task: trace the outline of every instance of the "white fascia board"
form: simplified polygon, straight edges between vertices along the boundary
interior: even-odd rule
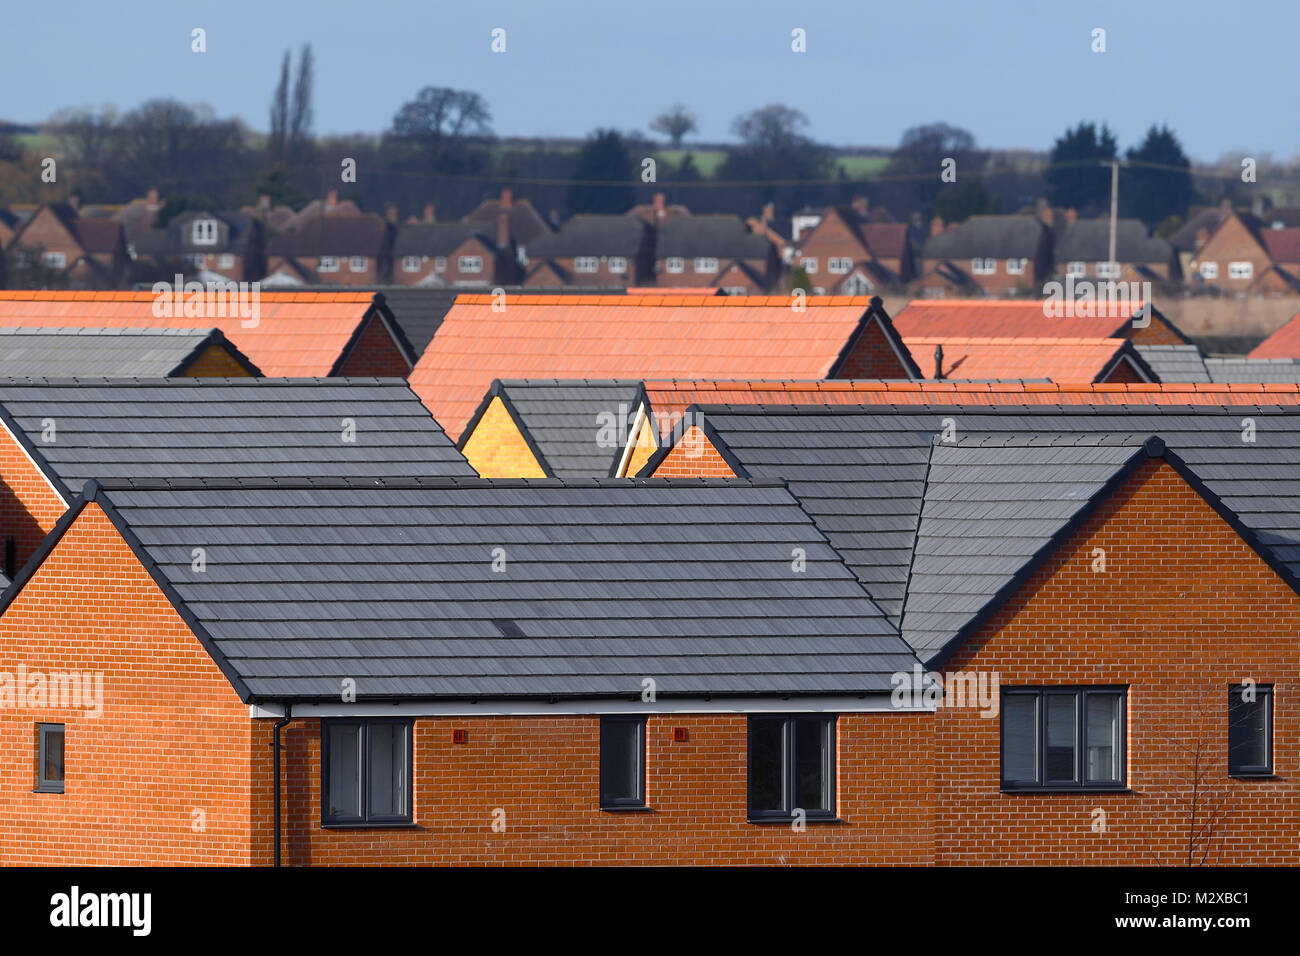
[[[35,470],[39,474],[59,500],[63,503],[65,510],[71,505],[59,491],[48,474],[40,467],[32,456],[22,440],[21,441],[1,418],[0,425],[13,441]]]

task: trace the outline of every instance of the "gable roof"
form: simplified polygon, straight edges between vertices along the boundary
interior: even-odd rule
[[[529,257],[540,259],[560,259],[587,256],[620,256],[630,258],[637,256],[646,246],[649,239],[649,226],[640,218],[623,214],[582,214],[574,216],[561,225],[557,232],[539,236],[526,246]]]
[[[549,234],[554,231],[549,222],[539,213],[528,199],[513,199],[508,208],[508,224],[510,236],[518,243],[525,244],[540,236]],[[495,225],[502,210],[501,198],[490,198],[485,200],[464,218],[467,223],[480,223],[479,229],[486,229],[495,237]]]
[[[1219,206],[1210,206],[1191,213],[1187,222],[1168,237],[1168,241],[1180,252],[1193,253],[1198,249],[1196,240],[1199,232],[1203,229],[1208,233],[1212,233],[1226,217],[1225,211]]]
[[[1106,218],[1080,219],[1066,226],[1055,242],[1055,257],[1058,263],[1077,261],[1108,262],[1110,219]],[[1150,235],[1145,225],[1139,219],[1119,219],[1116,223],[1116,263],[1168,263],[1173,259],[1174,248],[1167,240]]]
[[[1248,353],[1248,358],[1300,358],[1300,312]]]
[[[915,657],[795,501],[780,484],[724,482],[497,482],[477,480],[300,488],[233,482],[155,483],[147,487],[89,486],[86,495],[104,510],[246,701],[338,701],[341,675],[356,679],[358,700],[641,698],[643,676],[653,676],[659,697],[889,693],[894,672],[911,672]],[[6,593],[0,610],[14,599],[34,571],[34,560]],[[191,552],[195,540],[207,550],[206,572],[193,573]],[[72,521],[66,516],[43,548],[48,554]],[[805,551],[805,572],[792,572],[791,552]],[[508,572],[494,571],[493,549],[500,549]]]
[[[68,502],[88,480],[132,480],[219,477],[284,481],[339,477],[376,479],[415,476],[471,477],[474,473],[402,379],[175,379],[0,379],[0,418]],[[355,424],[355,441],[345,441],[346,418]],[[46,422],[55,427],[53,442],[45,439]]]
[[[1161,382],[1184,382],[1205,383],[1216,381],[1208,370],[1205,357],[1197,345],[1147,345],[1137,344],[1136,349],[1139,354],[1155,372]],[[1242,378],[1235,381],[1266,381],[1263,379],[1253,380]]]
[[[134,244],[136,254],[154,256],[176,256],[196,252],[209,254],[224,253],[247,255],[252,250],[254,239],[260,234],[261,222],[240,211],[219,213],[208,211],[189,210],[173,218],[165,228],[149,229],[138,236]],[[214,220],[217,224],[215,242],[204,244],[194,243],[193,223],[202,220]]]
[[[65,327],[31,328],[0,327],[0,377],[142,377],[155,378],[181,375],[209,346],[223,349],[252,376],[261,376],[260,370],[230,342],[219,329],[114,329]]]
[[[934,366],[932,356],[937,348],[942,348],[942,378],[987,380],[1044,378],[1058,382],[1102,382],[1117,364],[1127,360],[1150,382],[1157,377],[1126,338],[982,338],[905,336],[904,341],[912,354]]]
[[[267,241],[267,255],[273,257],[319,257],[325,255],[340,257],[360,256],[378,257],[394,228],[384,218],[373,214],[315,216],[299,223],[291,230],[276,234]]]
[[[710,257],[722,260],[764,259],[773,254],[771,242],[751,232],[737,215],[696,215],[666,219],[658,225],[655,246],[656,258],[678,257],[683,258]]]
[[[224,310],[235,314],[186,316],[183,308],[170,310],[178,314],[158,316],[153,311],[160,297],[151,292],[90,292],[0,291],[0,325],[30,327],[158,328],[191,329],[219,328],[264,374],[272,376],[327,376],[337,373],[372,317],[382,321],[410,362],[415,363],[411,348],[381,297],[359,292],[301,293],[260,293],[257,323],[247,327],[235,308]]]
[[[1015,215],[979,215],[971,217],[950,230],[927,238],[923,248],[923,258],[969,259],[979,257],[1034,259],[1038,253],[1047,227],[1035,216]]]
[[[495,241],[480,224],[473,222],[421,222],[401,227],[397,233],[394,246],[394,256],[425,256],[444,257],[450,255],[471,239],[477,239],[494,252],[497,248]]]
[[[457,439],[495,378],[820,378],[832,377],[858,332],[875,319],[892,331],[878,297],[809,297],[804,312],[795,313],[786,296],[517,296],[505,312],[493,311],[491,295],[461,296],[445,318],[410,377],[411,384],[453,438]]]
[[[1227,357],[1223,358],[1206,358],[1204,363],[1210,378],[1213,382],[1234,383],[1258,382],[1263,383],[1300,383],[1300,358],[1263,358]]]
[[[1131,321],[1143,310],[1140,302],[1117,302],[1113,310],[1107,302],[1105,309],[1111,315],[1052,315],[1043,299],[949,299],[945,300],[912,300],[894,318],[895,327],[904,336],[1027,337],[1090,337],[1103,338],[1118,337],[1131,328]],[[1152,307],[1152,319],[1174,327]]]
[[[1291,227],[1278,229],[1261,229],[1260,237],[1271,259],[1276,263],[1287,263],[1291,264],[1300,263],[1300,228]]]

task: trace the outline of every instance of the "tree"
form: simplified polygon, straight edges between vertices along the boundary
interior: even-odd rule
[[[588,138],[579,152],[572,177],[576,181],[567,188],[566,204],[570,213],[624,213],[634,204],[635,196],[633,188],[634,164],[623,137],[614,129],[597,129]],[[592,182],[618,184],[614,186],[591,185]]]
[[[1140,146],[1128,150],[1126,156],[1128,163],[1122,174],[1121,200],[1129,214],[1149,224],[1157,223],[1170,216],[1185,217],[1193,197],[1190,162],[1176,136],[1168,127],[1152,125]]]
[[[675,104],[668,110],[661,114],[650,123],[650,129],[669,137],[673,149],[679,149],[685,135],[697,130],[697,119],[683,104]]]
[[[269,155],[273,161],[278,163],[284,161],[288,136],[289,94],[289,82],[291,59],[290,53],[286,51],[282,60],[280,77],[273,95],[270,113],[270,129],[267,146]]]
[[[682,182],[695,182],[702,181],[704,177],[695,162],[693,154],[687,152],[675,169],[670,169],[665,177],[665,181]]]
[[[312,92],[314,75],[313,68],[314,64],[312,50],[310,44],[305,44],[300,52],[298,73],[295,83],[288,120],[288,143],[291,154],[302,149],[310,138],[313,119],[312,100]]]
[[[971,207],[961,218],[966,218],[989,204],[979,186],[980,194],[966,189],[970,176],[978,174],[986,158],[976,151],[975,138],[967,130],[940,122],[913,127],[905,130],[884,171],[886,202],[899,213],[919,208],[926,219],[938,212],[936,205],[941,192],[958,193],[962,198],[951,196],[947,201],[951,211],[959,214],[962,208]],[[944,183],[941,177],[948,160],[955,164],[952,168],[961,187],[955,191],[952,183]]]
[[[191,106],[169,99],[155,99],[124,115],[115,135],[118,143],[117,161],[109,185],[121,194],[138,195],[154,185],[167,193],[200,190],[244,192],[245,188],[233,191],[231,171],[243,168],[244,130],[236,120],[218,120],[209,106]]]
[[[733,121],[732,130],[742,141],[740,148],[731,152],[719,170],[718,178],[736,180],[800,180],[829,178],[832,172],[832,163],[828,151],[805,135],[804,131],[809,125],[807,117],[799,110],[779,104],[773,104],[739,116]]]
[[[431,168],[436,171],[455,173],[474,167],[476,160],[471,147],[474,142],[490,136],[490,111],[485,100],[477,93],[447,88],[425,87],[411,100],[401,106],[394,117],[390,133],[393,138],[426,154]]]
[[[1049,159],[1049,167],[1044,173],[1049,201],[1055,205],[1073,208],[1085,214],[1097,212],[1109,205],[1111,170],[1102,165],[1117,157],[1116,137],[1104,123],[1099,131],[1094,124],[1081,122],[1077,128],[1067,130],[1054,144]]]
[[[973,179],[967,179],[957,183],[945,184],[934,201],[933,212],[947,223],[960,222],[975,215],[992,214],[998,211],[998,199],[978,181]]]

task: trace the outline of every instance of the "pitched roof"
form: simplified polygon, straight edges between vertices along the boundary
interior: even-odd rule
[[[1300,313],[1298,313],[1247,354],[1249,358],[1300,358]]]
[[[376,316],[392,330],[400,348],[414,361],[409,345],[382,300],[375,301],[373,294],[354,292],[308,293],[260,293],[257,323],[245,327],[245,320],[233,306],[225,311],[235,314],[213,315],[214,308],[199,309],[206,315],[186,316],[183,308],[172,308],[173,315],[154,315],[155,303],[161,300],[152,292],[90,292],[0,291],[0,325],[31,327],[163,328],[192,329],[219,328],[264,374],[274,376],[326,376],[336,373],[371,318]]]
[[[457,299],[409,379],[452,438],[457,438],[495,378],[825,378],[831,376],[858,329],[882,314],[880,300],[861,297],[809,297],[804,313],[793,312],[790,297],[738,296],[703,298],[696,296],[516,296],[505,312],[493,311],[491,296],[473,295]]]
[[[536,238],[553,232],[551,225],[537,211],[528,199],[515,199],[510,203],[508,224],[511,237],[520,244],[527,244]],[[485,200],[465,217],[466,222],[480,224],[480,229],[485,228],[495,237],[496,222],[502,210],[500,198],[491,198]]]
[[[417,476],[464,477],[475,473],[401,379],[8,379],[0,380],[0,416],[67,499],[91,479],[131,480],[218,477],[287,481],[346,477],[376,479]],[[355,441],[346,440],[347,419],[353,422]],[[48,440],[46,422],[54,423],[54,440]]]
[[[894,318],[895,328],[904,336],[1019,337],[1087,337],[1099,338],[1119,336],[1141,309],[1141,303],[1118,303],[1115,309],[1106,308],[1112,315],[1092,315],[1054,316],[1041,299],[915,300],[908,303]]]
[[[1263,229],[1260,233],[1261,239],[1271,259],[1276,263],[1287,263],[1291,264],[1300,263],[1300,228],[1291,227],[1278,229]]]
[[[656,258],[679,257],[683,258],[710,257],[721,259],[764,259],[773,253],[770,241],[749,231],[744,222],[735,215],[694,215],[667,219],[658,226],[656,240]]]
[[[343,257],[357,256],[374,257],[380,253],[392,226],[382,217],[372,214],[317,216],[300,223],[292,230],[276,234],[267,241],[267,255],[275,257],[318,257],[324,255]]]
[[[638,411],[645,400],[642,384],[638,381],[526,380],[495,381],[460,437],[458,447],[463,448],[475,425],[494,399],[499,397],[510,413],[547,476],[559,478],[608,477],[613,475],[620,460]]]
[[[175,217],[165,228],[150,229],[139,235],[134,244],[136,254],[154,256],[176,256],[194,252],[209,253],[229,253],[245,255],[250,252],[253,240],[259,233],[261,226],[259,221],[240,211],[219,213],[191,210]],[[194,242],[193,222],[201,220],[213,220],[217,222],[215,242],[203,244]]]
[[[1196,237],[1203,228],[1207,233],[1212,233],[1227,215],[1219,206],[1211,206],[1191,213],[1187,222],[1168,237],[1169,242],[1180,252],[1192,253],[1197,250]]]
[[[1139,354],[1155,372],[1160,382],[1171,383],[1175,382],[1204,383],[1215,381],[1207,369],[1206,360],[1200,348],[1195,345],[1147,345],[1137,344],[1136,349]],[[1235,381],[1250,381],[1247,379],[1238,379]]]
[[[982,215],[971,217],[952,229],[928,238],[924,244],[923,257],[967,259],[981,257],[1033,259],[1037,255],[1046,227],[1037,217],[1016,215]]]
[[[903,336],[911,354],[934,369],[934,361],[931,356],[942,347],[942,378],[983,380],[1044,378],[1058,382],[1101,382],[1118,363],[1127,359],[1151,381],[1156,377],[1127,339],[1115,338],[969,338],[942,336],[931,337]]]
[[[222,349],[254,376],[262,374],[218,329],[116,329],[67,327],[39,328],[0,327],[0,377],[166,377],[184,374],[188,365],[210,346]]]
[[[634,257],[647,245],[649,234],[648,227],[644,221],[636,217],[623,214],[603,215],[575,215],[564,223],[556,233],[539,236],[528,244],[527,251],[530,258],[543,259],[569,258],[585,256],[613,256]]]
[[[421,222],[401,227],[397,234],[394,246],[394,257],[401,257],[410,255],[444,257],[454,252],[471,238],[476,238],[490,249],[496,250],[496,241],[481,224],[474,222]]]
[[[1055,257],[1058,263],[1077,261],[1108,262],[1110,219],[1106,218],[1081,219],[1065,227],[1055,244]],[[1145,225],[1138,219],[1119,219],[1116,223],[1116,263],[1167,263],[1173,259],[1174,248],[1167,240],[1150,235]]]
[[[224,482],[88,490],[119,528],[246,701],[337,700],[341,675],[356,679],[358,700],[454,698],[641,698],[643,677],[653,676],[659,697],[859,694],[891,691],[891,674],[911,671],[916,658],[788,492],[781,485],[728,482],[496,482],[415,482],[396,487],[295,488]],[[206,572],[193,572],[191,550],[198,541],[206,550]],[[792,570],[793,550],[805,551],[804,572]],[[31,564],[5,598],[11,601],[31,572]],[[57,547],[58,528],[46,543]]]
[[[121,223],[112,219],[98,219],[78,217],[75,222],[75,235],[83,250],[88,254],[113,254],[124,241],[124,233]]]
[[[1229,358],[1205,358],[1205,366],[1211,381],[1226,383],[1300,383],[1300,358],[1261,358],[1229,357]]]

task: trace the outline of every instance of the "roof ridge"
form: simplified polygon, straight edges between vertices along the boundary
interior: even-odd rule
[[[99,492],[165,490],[169,491],[276,490],[370,490],[381,491],[404,490],[477,490],[487,488],[540,488],[580,490],[595,487],[634,489],[669,487],[697,488],[704,487],[730,488],[741,487],[787,489],[787,482],[783,479],[724,478],[617,478],[601,477],[567,478],[391,477],[377,476],[371,478],[347,477],[288,478],[284,479],[215,477],[157,478],[112,478],[87,480],[83,488],[83,495],[92,498]]]

